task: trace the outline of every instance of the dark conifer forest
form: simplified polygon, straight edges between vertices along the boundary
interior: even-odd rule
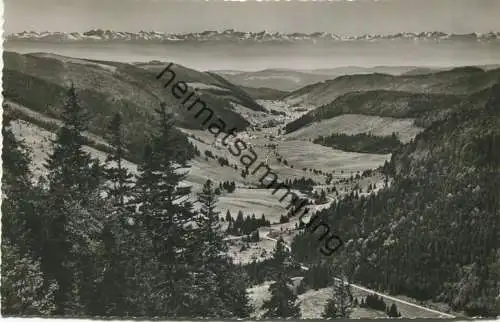
[[[192,203],[186,197],[190,190],[178,186],[185,175],[178,169],[186,160],[170,115],[166,113],[164,105],[158,106],[156,127],[150,139],[144,146],[143,157],[138,167],[139,172],[134,181],[122,164],[125,149],[122,134],[121,116],[117,114],[109,125],[109,141],[113,148],[105,163],[101,164],[83,149],[87,112],[81,107],[75,88],[70,87],[63,104],[62,125],[52,143],[54,149],[44,164],[48,174],[34,183],[29,167],[30,151],[23,142],[15,138],[10,128],[9,110],[4,113],[3,133],[2,274],[2,315],[108,316],[211,317],[247,318],[251,311],[246,291],[248,280],[244,272],[237,269],[227,254],[227,247],[215,207],[217,202],[216,187],[210,180],[206,182],[197,200],[201,205],[200,211],[194,211]],[[223,183],[227,189],[234,189],[230,183]]]
[[[354,135],[340,134],[333,134],[326,137],[320,136],[312,141],[315,143],[341,150],[355,152],[368,153],[383,154],[390,153],[399,147],[401,144],[394,132],[391,136],[380,137],[364,133]]]
[[[500,85],[496,84],[489,92],[489,98],[486,104],[478,107],[464,106],[444,120],[435,122],[410,143],[402,147],[383,168],[384,173],[393,180],[389,186],[378,193],[365,196],[350,194],[317,214],[326,222],[340,232],[347,242],[342,251],[327,259],[321,257],[320,253],[310,251],[320,246],[318,240],[321,230],[312,234],[306,230],[294,240],[292,247],[294,256],[301,262],[314,263],[319,260],[335,267],[344,267],[355,282],[394,294],[405,294],[421,301],[432,300],[448,303],[452,308],[476,316],[497,316],[500,311],[498,292],[500,288],[500,254],[499,250],[500,212]],[[319,282],[311,281],[309,288]]]

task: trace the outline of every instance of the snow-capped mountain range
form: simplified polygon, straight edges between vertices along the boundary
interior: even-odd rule
[[[205,31],[197,33],[192,33],[176,34],[153,31],[141,31],[136,33],[111,31],[111,30],[94,29],[86,32],[45,32],[25,31],[8,35],[5,39],[12,40],[55,42],[102,41],[138,41],[162,43],[199,41],[208,42],[220,41],[225,42],[275,42],[284,43],[305,42],[346,41],[367,40],[371,41],[382,40],[395,40],[399,39],[414,40],[453,40],[476,41],[491,41],[500,40],[500,32],[460,34],[451,34],[437,31],[416,33],[407,32],[388,35],[365,35],[353,37],[342,37],[333,33],[317,32],[308,34],[304,33],[293,33],[289,34],[276,32],[272,33],[266,31],[256,32],[243,32],[230,29],[222,31]]]

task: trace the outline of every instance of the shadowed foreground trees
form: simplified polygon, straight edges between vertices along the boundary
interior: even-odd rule
[[[24,144],[16,139],[9,127],[8,113],[4,114],[3,172],[2,187],[4,200],[2,206],[2,315],[114,316],[202,317],[241,318],[248,317],[250,309],[246,292],[247,280],[226,255],[226,245],[217,227],[218,217],[213,208],[217,201],[208,181],[200,197],[202,211],[194,211],[191,203],[188,199],[189,189],[179,184],[183,178],[178,160],[185,156],[176,148],[177,132],[173,130],[172,117],[166,113],[163,104],[157,112],[158,122],[150,141],[146,142],[144,155],[137,177],[132,182],[130,173],[123,165],[123,150],[119,115],[113,118],[110,128],[110,140],[113,150],[104,166],[83,150],[86,112],[81,108],[75,88],[70,87],[63,105],[63,125],[52,143],[54,148],[45,165],[46,174],[34,184],[29,169],[30,156]],[[229,277],[232,283],[224,282]]]
[[[276,243],[271,260],[269,264],[278,270],[276,281],[268,287],[272,297],[269,300],[265,301],[262,308],[266,310],[263,318],[277,318],[281,317],[288,318],[300,318],[300,307],[297,301],[297,296],[293,288],[293,284],[285,268],[291,266],[291,261],[290,254],[285,246],[285,242],[280,238]]]

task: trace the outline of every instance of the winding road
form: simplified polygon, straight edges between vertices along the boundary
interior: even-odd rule
[[[403,304],[433,313],[438,315],[443,318],[457,318],[454,315],[436,310],[420,305],[413,303],[388,295],[378,292],[360,285],[354,284],[349,284],[355,289],[366,292],[366,293],[375,294],[385,299],[393,301],[397,303]],[[274,238],[268,236],[269,232],[267,232],[261,236],[261,238],[276,242],[278,242],[278,240]],[[231,236],[224,239],[227,240],[237,240],[242,238],[244,236]],[[309,267],[305,266],[306,265],[301,264],[301,269],[305,270],[309,270]],[[291,252],[291,247],[285,243],[285,247]],[[342,281],[339,277],[334,279],[338,281]],[[330,202],[333,201],[333,198],[330,198]]]
[[[406,301],[369,289],[359,285],[350,283],[350,285],[354,288],[371,294],[375,294],[384,298],[392,301],[410,306],[433,313],[440,315],[440,317],[449,318],[456,318],[456,316],[446,313],[432,309],[419,305]],[[274,241],[274,242],[278,242],[278,240],[274,238],[269,237],[267,232],[262,238]],[[301,264],[301,268],[305,270],[310,270],[307,266]],[[291,247],[285,243],[285,247],[291,252]],[[341,281],[338,277],[334,280]]]

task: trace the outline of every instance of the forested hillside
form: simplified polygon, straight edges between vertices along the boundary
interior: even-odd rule
[[[224,106],[228,105],[228,102],[232,102],[240,104],[252,110],[259,111],[264,111],[263,107],[254,101],[252,97],[238,86],[231,83],[221,76],[215,73],[198,71],[181,65],[174,64],[171,69],[176,73],[177,81],[182,80],[188,83],[192,83],[202,85],[202,87],[198,88],[201,92],[214,99],[223,99],[220,103]],[[148,63],[137,63],[136,66],[151,72],[155,73],[155,75],[159,74],[164,68],[170,64],[169,62],[152,62]],[[208,97],[207,104],[210,99],[210,97]]]
[[[262,87],[256,87],[258,88],[251,87],[247,87],[241,86],[242,89],[247,93],[254,99],[259,100],[257,99],[264,100],[278,100],[285,96],[288,92],[278,90],[270,88]]]
[[[316,106],[321,106],[329,103],[333,101],[338,97],[350,92],[357,91],[377,91],[381,90],[418,93],[446,94],[461,95],[474,93],[488,88],[495,84],[496,80],[500,75],[500,69],[484,70],[477,67],[459,67],[450,70],[421,75],[404,75],[398,76],[379,73],[375,73],[367,75],[347,75],[338,77],[334,79],[306,86],[289,94],[284,98],[291,104],[308,104]]]
[[[201,122],[179,107],[179,100],[174,97],[168,88],[163,87],[165,82],[157,80],[154,72],[132,65],[124,63],[84,60],[49,54],[20,54],[12,52],[4,52],[3,94],[6,99],[48,116],[56,117],[60,114],[59,103],[65,94],[67,88],[71,83],[79,90],[79,98],[83,107],[89,111],[89,131],[103,136],[107,124],[117,112],[121,113],[123,120],[124,139],[128,148],[138,156],[142,153],[143,142],[149,135],[149,128],[153,126],[155,117],[154,110],[160,102],[165,102],[168,112],[173,113],[178,126],[189,128],[200,128]],[[226,90],[222,93],[216,93],[200,90],[199,95],[216,114],[223,115],[226,123],[239,129],[243,129],[250,125],[248,121],[234,110],[229,101],[234,101],[254,109],[264,109],[240,89],[219,77],[215,78],[207,74],[187,69],[177,65],[173,69],[177,74],[176,81],[197,82],[216,82]],[[157,65],[163,69],[166,65]]]
[[[319,107],[311,111],[299,118],[287,124],[285,128],[287,133],[295,131],[311,123],[331,118],[345,114],[358,114],[374,116],[401,118],[417,118],[414,125],[425,127],[433,121],[437,119],[442,119],[452,111],[461,105],[472,105],[484,103],[485,97],[484,92],[475,93],[469,96],[463,95],[433,94],[427,94],[419,93],[377,90],[375,91],[356,91],[341,95],[330,103]]]
[[[480,106],[463,105],[444,120],[436,122],[416,137],[414,141],[398,150],[384,167],[384,171],[393,183],[381,192],[364,197],[354,193],[317,214],[345,238],[346,244],[342,252],[327,259],[310,249],[319,249],[318,240],[325,229],[320,227],[315,233],[305,231],[293,241],[293,253],[300,260],[306,262],[327,261],[329,265],[342,267],[352,276],[353,280],[376,289],[407,295],[422,301],[431,300],[447,302],[456,311],[464,310],[468,315],[495,316],[500,315],[500,248],[500,83],[487,91],[488,101]]]
[[[312,142],[318,144],[325,146],[331,147],[335,149],[346,151],[365,153],[371,153],[386,154],[391,153],[401,145],[401,143],[394,132],[391,136],[379,137],[365,133],[361,133],[356,135],[334,134],[324,137],[320,136]]]
[[[150,139],[144,142],[143,157],[139,165],[138,174],[134,179],[123,165],[124,147],[122,117],[117,113],[106,128],[112,150],[105,163],[101,163],[82,148],[86,141],[82,134],[87,128],[88,111],[81,106],[75,88],[71,87],[66,93],[64,101],[61,105],[63,124],[52,143],[53,149],[45,162],[46,174],[35,183],[29,167],[30,153],[24,143],[16,139],[9,125],[11,119],[7,108],[3,118],[2,240],[2,315],[46,315],[70,317],[98,316],[145,317],[213,317],[226,318],[247,317],[251,311],[246,290],[248,284],[244,274],[233,264],[227,253],[227,246],[219,225],[219,214],[214,210],[217,200],[214,183],[207,181],[196,199],[202,206],[197,212],[188,198],[189,188],[178,185],[185,176],[178,170],[184,147],[176,140],[173,116],[168,113],[164,104],[157,107]]]

